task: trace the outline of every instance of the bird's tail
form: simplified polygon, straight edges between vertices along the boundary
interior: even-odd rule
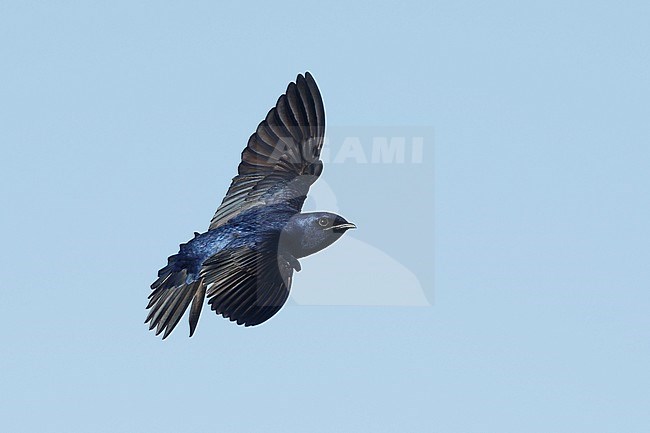
[[[152,291],[149,297],[149,302],[146,308],[150,310],[145,322],[149,324],[149,330],[156,328],[156,336],[164,331],[163,340],[169,335],[178,323],[191,302],[192,304],[189,317],[191,338],[196,328],[205,297],[206,287],[202,278],[198,278],[187,269],[192,269],[192,263],[188,263],[186,257],[176,254],[168,258],[168,264],[158,272],[158,278],[151,286]]]

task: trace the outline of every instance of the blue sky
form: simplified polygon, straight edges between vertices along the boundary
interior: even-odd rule
[[[0,122],[1,270],[0,428],[12,432],[193,431],[204,430],[346,432],[637,432],[650,430],[650,307],[648,166],[650,162],[648,23],[650,8],[645,2],[402,2],[393,4],[292,2],[253,5],[116,1],[104,4],[71,2],[3,2],[0,6]],[[330,160],[306,207],[336,210],[360,227],[324,252],[306,259],[295,281],[295,296],[276,317],[259,327],[244,330],[205,310],[196,335],[188,340],[186,320],[164,343],[146,331],[144,305],[156,272],[193,232],[205,230],[230,181],[247,138],[297,73],[312,71],[323,93],[327,113]],[[421,138],[421,160],[372,162],[373,141],[376,137],[404,139],[407,157]]]

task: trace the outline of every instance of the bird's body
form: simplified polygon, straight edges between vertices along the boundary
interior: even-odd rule
[[[246,246],[257,247],[267,242],[277,244],[283,228],[295,213],[288,209],[282,209],[281,205],[271,207],[255,208],[248,211],[231,220],[228,224],[203,233],[195,233],[195,237],[184,244],[180,244],[180,250],[178,254],[191,270],[188,274],[188,283],[198,278],[199,272],[206,260],[218,253]]]
[[[242,163],[221,205],[215,214],[207,232],[195,234],[194,238],[181,245],[178,253],[169,257],[167,266],[160,270],[149,297],[147,322],[166,338],[190,305],[190,336],[194,333],[205,297],[216,313],[246,326],[253,326],[268,320],[282,307],[288,297],[294,272],[301,269],[298,259],[319,251],[333,243],[347,230],[356,227],[338,215],[325,212],[300,213],[310,186],[322,172],[322,163],[319,158],[324,135],[324,111],[320,94],[312,77],[308,72],[305,77],[299,75],[253,134],[242,154]]]

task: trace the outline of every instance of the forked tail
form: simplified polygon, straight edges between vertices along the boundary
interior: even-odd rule
[[[197,325],[205,297],[206,289],[203,279],[188,271],[194,267],[194,263],[179,253],[168,258],[168,264],[158,272],[158,278],[151,286],[152,291],[149,297],[149,302],[146,308],[150,310],[145,322],[149,324],[149,330],[156,328],[156,336],[164,331],[163,340],[169,335],[181,319],[188,306],[192,303],[189,316],[190,330],[190,338],[193,334]]]

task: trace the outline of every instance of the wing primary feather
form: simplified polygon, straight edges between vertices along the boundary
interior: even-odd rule
[[[296,120],[296,125],[299,129],[301,133],[300,142],[302,142],[308,135],[308,131],[306,127],[307,122],[306,115],[304,111],[303,103],[301,97],[300,99],[299,91],[295,83],[291,83],[288,87],[286,92],[289,105],[291,112],[293,116]]]
[[[324,137],[325,127],[325,115],[323,102],[322,97],[319,90],[317,85],[311,73],[307,72],[305,74],[305,79],[308,86],[315,110],[317,130],[316,135],[318,137]],[[320,147],[322,147],[322,141],[320,142],[321,146],[317,149],[320,153]]]
[[[294,143],[300,143],[302,139],[302,134],[298,126],[298,121],[294,115],[292,111],[286,95],[282,95],[285,96],[278,101],[278,105],[276,111],[276,115],[293,138]]]
[[[299,75],[296,81],[298,90],[298,94],[302,103],[301,107],[306,119],[304,125],[307,130],[306,137],[315,137],[317,134],[317,121],[315,111],[314,102],[311,96],[311,93],[305,79],[302,75]],[[314,156],[306,153],[305,150],[312,146],[311,140],[308,139],[300,146],[301,154],[304,160],[312,162]]]

